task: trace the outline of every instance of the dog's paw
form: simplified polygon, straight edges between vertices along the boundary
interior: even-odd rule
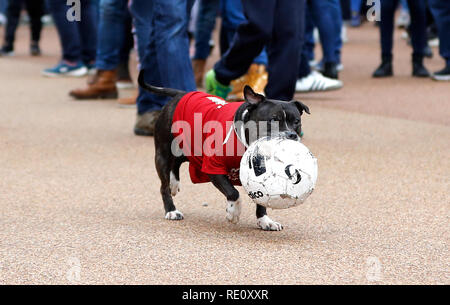
[[[269,231],[281,231],[283,228],[283,226],[279,223],[272,220],[266,215],[257,219],[257,224],[262,230]]]
[[[170,220],[180,220],[184,219],[184,216],[180,211],[176,210],[175,211],[171,211],[166,213],[165,218],[165,219]]]
[[[227,201],[227,207],[226,211],[227,213],[226,217],[228,221],[234,224],[238,223],[239,221],[240,216],[241,212],[241,202],[240,197],[238,200],[234,201]]]
[[[179,180],[177,180],[175,176],[171,171],[170,174],[170,186],[171,194],[172,196],[176,196],[177,193],[180,192],[180,188],[181,184]]]

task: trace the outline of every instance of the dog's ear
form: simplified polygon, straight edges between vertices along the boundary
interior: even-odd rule
[[[304,110],[307,114],[310,114],[310,110],[309,110],[308,106],[307,106],[301,102],[299,101],[294,101],[294,103],[299,111],[301,115],[302,114]]]
[[[264,101],[265,97],[262,95],[254,92],[252,88],[250,86],[246,85],[244,88],[244,97],[246,101],[252,105],[256,105]]]

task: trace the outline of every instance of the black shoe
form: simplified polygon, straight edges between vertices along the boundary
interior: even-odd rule
[[[333,79],[338,79],[338,75],[337,64],[335,63],[325,63],[324,66],[323,76]]]
[[[14,55],[14,51],[12,46],[10,45],[3,45],[3,46],[0,50],[0,56],[10,56]]]
[[[413,56],[412,64],[413,66],[412,76],[417,77],[429,77],[430,75],[430,74],[423,64],[423,57],[419,56]]]
[[[41,55],[41,51],[37,42],[32,42],[30,46],[30,54],[33,56],[39,56]]]
[[[439,81],[450,81],[450,65],[448,65],[443,69],[441,70],[436,72],[432,75],[432,79]]]
[[[376,78],[387,77],[393,76],[392,59],[383,59],[382,62],[378,68],[373,72],[372,77]]]

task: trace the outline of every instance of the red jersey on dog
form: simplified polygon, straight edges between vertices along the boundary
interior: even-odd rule
[[[191,92],[182,97],[174,111],[172,130],[175,140],[189,161],[189,171],[191,179],[193,183],[201,183],[210,182],[209,174],[223,174],[228,176],[232,184],[237,185],[241,185],[239,178],[240,161],[245,150],[245,146],[238,138],[234,130],[234,117],[236,112],[243,102],[239,102],[227,103],[224,99],[201,92]]]

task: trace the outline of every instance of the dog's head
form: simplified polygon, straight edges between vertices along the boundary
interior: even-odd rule
[[[294,140],[298,140],[301,132],[301,115],[305,112],[310,114],[309,108],[300,101],[283,101],[267,99],[262,95],[254,92],[250,86],[245,86],[244,91],[245,103],[240,107],[235,116],[235,126],[237,134],[240,135],[241,140],[245,140],[247,146],[259,138],[270,136],[270,137],[279,136],[285,137]]]

